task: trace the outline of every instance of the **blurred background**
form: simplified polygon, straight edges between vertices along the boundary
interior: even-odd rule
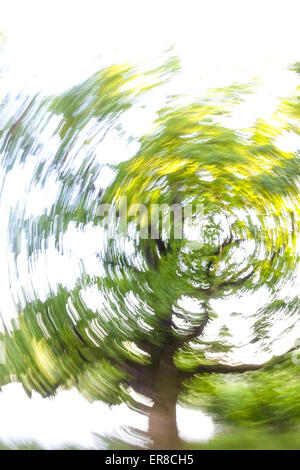
[[[214,449],[249,448],[300,448],[299,368],[297,352],[299,299],[298,251],[299,205],[299,38],[298,1],[152,1],[30,1],[0,0],[1,63],[0,120],[1,187],[0,216],[1,341],[0,448],[210,448]],[[140,240],[141,220],[132,219],[127,238],[121,234],[111,243],[97,211],[100,203],[115,205],[122,194],[133,204],[202,204],[206,215],[202,250],[191,251],[182,240]],[[170,440],[164,443],[156,428],[162,423],[170,430]],[[160,370],[170,385],[159,379]]]

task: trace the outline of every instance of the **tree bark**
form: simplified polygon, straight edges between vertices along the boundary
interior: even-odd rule
[[[167,450],[182,449],[182,444],[179,437],[176,416],[176,406],[180,387],[179,372],[173,362],[174,347],[168,345],[164,347],[161,353],[153,384],[153,405],[150,411],[149,418],[149,436],[152,442],[151,449]]]

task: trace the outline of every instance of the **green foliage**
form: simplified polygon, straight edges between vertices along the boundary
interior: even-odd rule
[[[187,443],[186,448],[196,450],[299,450],[300,446],[299,435],[299,430],[282,433],[266,432],[266,430],[252,430],[235,427],[227,427],[226,432],[221,433],[208,442],[191,443]]]
[[[299,377],[300,371],[299,366],[293,365],[290,356],[283,362],[268,368],[263,372],[249,372],[239,376],[226,376],[206,374],[194,377],[192,386],[188,385],[188,395],[183,397],[184,402],[197,406],[211,413],[215,418],[217,422],[234,426],[238,425],[242,429],[267,429],[280,433],[297,427],[300,418],[299,395]]]

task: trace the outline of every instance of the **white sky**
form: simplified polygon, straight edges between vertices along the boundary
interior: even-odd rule
[[[298,0],[272,1],[241,1],[236,0],[186,1],[169,0],[148,2],[141,0],[117,1],[85,0],[54,0],[50,1],[28,0],[0,0],[1,14],[0,25],[7,33],[10,60],[21,73],[14,80],[32,78],[32,72],[37,72],[45,87],[56,89],[77,81],[79,77],[88,75],[94,58],[101,55],[110,61],[119,60],[141,61],[159,55],[169,44],[174,44],[182,59],[188,82],[189,91],[192,82],[197,83],[200,75],[211,83],[212,77],[215,82],[233,79],[233,69],[235,77],[241,76],[258,75],[268,78],[270,88],[277,91],[283,84],[277,70],[299,59],[299,31],[298,22],[300,6]]]
[[[265,84],[262,94],[248,105],[247,112],[250,116],[258,112],[262,115],[271,114],[274,104],[274,96],[290,93],[296,84],[294,75],[283,69],[299,59],[300,32],[299,23],[300,4],[298,0],[251,0],[187,1],[167,0],[139,1],[45,0],[0,0],[0,29],[5,30],[7,37],[5,60],[10,66],[1,90],[26,88],[41,89],[48,93],[54,93],[72,85],[96,70],[100,63],[109,63],[122,60],[140,62],[157,58],[172,43],[182,60],[183,71],[180,77],[180,86],[183,92],[198,94],[200,89],[206,86],[222,86],[234,81],[243,81],[253,77],[261,78]],[[33,438],[48,446],[73,441],[83,445],[93,445],[92,431],[108,430],[108,423],[127,422],[130,416],[127,411],[117,412],[117,418],[102,404],[89,404],[74,391],[61,393],[53,400],[44,400],[36,395],[30,402],[18,384],[6,386],[0,397],[0,438]],[[178,417],[182,432],[191,438],[209,437],[213,431],[211,421],[201,421],[201,414],[190,416],[188,412],[181,410]],[[5,308],[10,316],[13,309],[5,263],[0,269],[0,280],[3,291],[0,309],[5,319]],[[6,235],[3,230],[0,234],[0,253],[4,255],[6,248],[4,242]],[[8,218],[2,206],[0,216],[2,222]],[[247,304],[247,310],[251,310],[251,298]],[[254,298],[252,308],[257,304]]]

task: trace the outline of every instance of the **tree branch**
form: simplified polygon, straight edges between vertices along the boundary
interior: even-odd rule
[[[207,364],[200,365],[193,371],[182,371],[186,378],[191,378],[194,374],[214,373],[225,374],[238,373],[242,373],[259,370],[272,368],[275,365],[279,364],[287,359],[286,355],[294,350],[298,349],[298,345],[297,347],[293,347],[283,354],[279,356],[274,356],[267,361],[261,364],[246,364],[232,365],[219,363],[217,364]]]
[[[204,306],[205,320],[198,326],[195,328],[193,332],[188,335],[184,336],[181,341],[180,339],[180,345],[181,345],[186,342],[192,341],[192,340],[197,338],[202,334],[210,319],[209,320],[209,315],[207,307],[207,303],[205,301]]]
[[[253,269],[250,273],[242,278],[239,279],[235,281],[226,281],[222,283],[217,286],[217,290],[223,287],[233,286],[237,286],[241,285],[249,279],[254,274],[255,270]]]
[[[234,366],[226,364],[222,364],[204,365],[198,366],[198,368],[191,374],[204,373],[219,373],[223,374],[232,373],[244,373],[250,371],[254,371],[259,370],[266,366],[266,362],[262,364],[243,364]]]

